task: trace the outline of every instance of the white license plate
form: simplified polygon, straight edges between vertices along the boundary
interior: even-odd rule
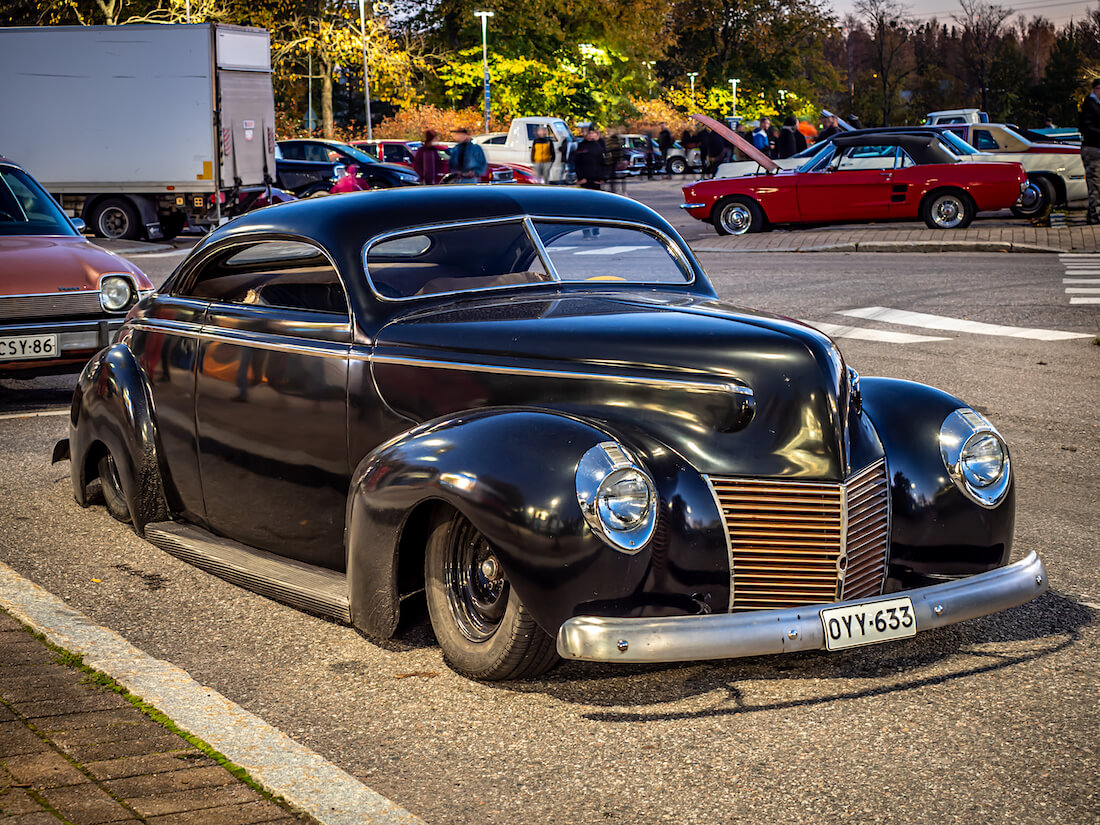
[[[35,360],[59,357],[58,338],[57,334],[37,335],[0,338],[0,360],[15,360],[26,359]]]
[[[824,630],[827,650],[834,650],[882,642],[916,635],[916,617],[910,598],[902,597],[877,602],[822,609],[820,615]]]

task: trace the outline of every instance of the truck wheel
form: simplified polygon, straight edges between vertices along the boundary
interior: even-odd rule
[[[937,190],[927,195],[921,205],[921,216],[930,229],[963,229],[970,225],[975,215],[975,206],[969,195],[957,190]]]
[[[1028,189],[1022,195],[1017,205],[1011,207],[1012,214],[1018,218],[1043,220],[1049,215],[1056,198],[1055,188],[1049,179],[1041,177],[1036,177],[1028,179]]]
[[[688,167],[685,159],[681,157],[673,157],[668,160],[667,165],[667,169],[670,174],[681,175],[686,172]]]
[[[94,209],[91,222],[94,233],[100,237],[118,239],[137,240],[143,236],[143,228],[138,211],[129,200],[122,198],[110,198],[100,202]]]
[[[433,517],[425,554],[426,597],[432,626],[448,666],[469,678],[492,681],[535,677],[551,669],[558,661],[554,639],[537,625],[505,577],[490,543],[460,512],[440,507]]]
[[[763,231],[765,222],[764,215],[758,204],[750,198],[738,197],[732,197],[719,202],[712,211],[712,222],[718,235],[739,235]]]

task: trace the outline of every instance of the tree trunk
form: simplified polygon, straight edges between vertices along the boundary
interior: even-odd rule
[[[324,63],[323,67],[322,88],[322,116],[323,136],[327,139],[334,138],[333,93],[332,68],[330,63]]]

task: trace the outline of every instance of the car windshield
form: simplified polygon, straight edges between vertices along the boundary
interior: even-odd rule
[[[938,134],[942,141],[947,144],[949,149],[957,156],[982,154],[978,150],[954,133],[948,130],[942,130]]]
[[[374,291],[385,299],[400,300],[432,295],[558,282],[666,283],[689,284],[694,275],[677,247],[667,237],[642,227],[583,220],[511,219],[408,231],[396,236],[385,236],[371,243],[366,252],[366,270]]]
[[[77,235],[58,205],[26,172],[14,167],[0,166],[0,235]]]
[[[813,156],[804,164],[798,168],[798,172],[805,172],[820,171],[827,166],[835,151],[834,144],[830,141],[811,148],[815,149]]]
[[[366,152],[356,147],[345,144],[332,144],[333,148],[346,153],[361,163],[377,163],[376,159]]]

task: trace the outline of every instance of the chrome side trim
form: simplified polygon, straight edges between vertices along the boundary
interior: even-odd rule
[[[1020,561],[1002,568],[945,583],[863,599],[804,607],[741,613],[649,618],[624,618],[580,616],[569,619],[558,629],[557,652],[565,659],[635,663],[688,661],[753,656],[825,649],[825,636],[819,610],[840,605],[869,605],[906,596],[912,600],[919,633],[997,612],[1029,602],[1048,589],[1046,569],[1034,550]]]
[[[560,282],[561,278],[554,265],[547,250],[530,217],[526,216],[523,222],[527,233],[547,271],[555,282]]]
[[[369,359],[373,363],[486,373],[517,375],[527,377],[548,377],[584,380],[605,380],[631,384],[655,385],[684,390],[729,393],[752,399],[754,394],[752,389],[743,385],[727,382],[696,381],[616,374],[502,366],[406,357],[371,354],[370,356],[356,356]]]
[[[217,331],[204,328],[200,325],[188,322],[140,319],[130,323],[130,328],[156,332],[164,332],[187,335],[199,339],[232,344],[254,346],[261,349],[299,354],[317,355],[348,358],[351,343],[340,344],[312,339],[301,339],[307,343],[299,344],[289,343],[275,336],[243,330],[229,330],[219,327]],[[341,325],[341,331],[347,331],[346,325]]]

